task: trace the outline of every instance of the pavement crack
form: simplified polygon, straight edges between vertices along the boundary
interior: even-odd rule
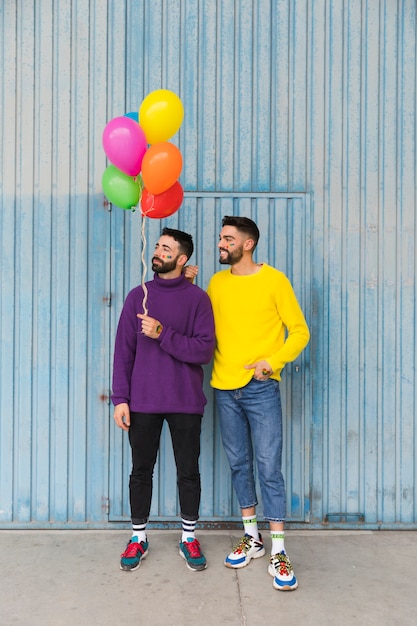
[[[240,585],[240,581],[238,573],[238,570],[236,570],[235,573],[236,584],[238,593],[239,609],[239,622],[241,626],[246,626],[247,622],[244,610],[244,606],[243,602],[242,593]]]

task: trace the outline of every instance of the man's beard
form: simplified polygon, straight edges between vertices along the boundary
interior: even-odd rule
[[[156,257],[152,257],[152,269],[155,273],[160,274],[167,273],[172,271],[176,269],[177,259],[180,257],[178,256],[173,259],[174,260],[164,261]],[[154,262],[157,261],[157,263]]]
[[[225,257],[220,256],[219,259],[220,264],[226,264],[233,265],[238,263],[242,259],[243,255],[243,246],[239,246],[241,247],[235,248],[232,252],[225,248],[219,249],[220,252],[225,252],[227,253]]]

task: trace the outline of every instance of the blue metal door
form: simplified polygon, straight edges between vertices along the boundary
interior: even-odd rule
[[[267,194],[187,193],[183,206],[178,213],[163,222],[147,219],[145,225],[145,258],[149,268],[153,247],[164,224],[192,233],[196,246],[196,252],[191,262],[199,265],[198,285],[206,288],[211,275],[220,269],[216,246],[223,216],[233,214],[250,216],[260,227],[261,237],[257,250],[257,260],[266,262],[284,271],[291,280],[308,321],[310,317],[309,197],[304,194]],[[309,353],[308,347],[299,358],[285,369],[281,385],[285,429],[284,466],[288,497],[288,520],[300,522],[309,521],[309,504],[310,392]],[[200,514],[201,522],[213,525],[240,519],[240,513],[232,488],[229,469],[223,451],[210,384],[210,367],[206,367],[205,387],[208,403],[203,420],[201,461],[202,495]],[[142,281],[141,254],[141,217],[139,213],[124,215],[112,212],[112,255],[114,304],[111,324],[113,337],[124,297],[128,290]],[[160,524],[176,520],[179,512],[177,497],[176,473],[168,428],[164,428],[154,479],[154,493],[151,514],[151,523]],[[128,478],[130,470],[130,452],[126,435],[112,424],[110,439],[110,521],[124,521],[130,519],[128,495]]]

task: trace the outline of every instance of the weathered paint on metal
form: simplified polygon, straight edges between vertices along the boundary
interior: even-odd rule
[[[289,366],[283,388],[288,414],[300,416],[287,423],[286,469],[289,492],[289,520],[310,527],[414,528],[417,524],[416,331],[416,5],[414,1],[366,0],[201,0],[135,0],[122,7],[113,0],[43,0],[39,2],[4,0],[0,7],[1,128],[0,159],[0,526],[81,527],[125,523],[127,504],[128,441],[112,424],[109,397],[113,335],[123,297],[140,279],[141,217],[107,205],[100,186],[106,162],[100,139],[105,125],[112,117],[137,109],[147,93],[164,86],[179,94],[185,106],[184,124],[173,139],[185,158],[181,181],[187,194],[183,206],[167,223],[177,224],[195,236],[202,286],[218,268],[215,249],[222,214],[237,212],[251,215],[266,227],[258,255],[289,271],[306,309],[313,337],[298,372]],[[202,514],[207,524],[235,520],[238,512],[212,410],[204,421],[202,463],[203,491]],[[170,523],[177,511],[175,477],[169,442],[164,435],[156,477],[154,524]],[[158,220],[147,220],[147,242],[155,240],[161,225]]]
[[[310,230],[310,199],[304,194],[229,194],[187,192],[181,211],[163,221],[168,226],[194,233],[196,251],[190,262],[199,266],[197,285],[206,288],[211,275],[220,269],[216,245],[222,215],[228,214],[246,215],[257,221],[262,235],[257,252],[257,259],[278,266],[292,281],[306,317],[310,318],[310,248],[307,234]],[[310,437],[309,416],[311,412],[308,348],[286,371],[281,384],[283,410],[286,417],[284,462],[289,496],[288,515],[291,521],[306,522],[309,514],[309,446]],[[233,493],[227,462],[222,447],[212,393],[209,384],[211,368],[207,366],[205,390],[208,401],[203,421],[201,455],[202,490],[201,517],[207,522],[240,519],[240,514]],[[161,447],[154,479],[154,494],[151,515],[152,520],[173,520],[178,514],[175,465],[168,430],[164,429],[161,441]],[[111,439],[110,471],[111,481],[110,506],[110,519],[116,521],[130,518],[127,479],[130,469],[130,456],[126,446],[126,438],[114,428]],[[121,280],[127,273],[126,263],[136,267],[136,279],[130,287],[137,286],[144,278],[139,257],[138,242],[134,240],[133,247],[124,247],[123,252],[115,261],[115,269]],[[149,271],[154,245],[160,233],[160,221],[148,219],[144,233],[146,272],[146,280],[153,276]],[[138,213],[122,216],[118,213],[113,231],[125,226],[124,216],[137,233],[141,228],[141,219]],[[115,314],[120,312],[125,294],[115,290]],[[118,315],[113,318],[116,325]]]

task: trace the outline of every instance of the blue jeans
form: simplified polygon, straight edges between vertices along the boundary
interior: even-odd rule
[[[285,521],[286,509],[286,497],[284,480],[281,469],[282,457],[282,411],[279,384],[276,380],[259,381],[253,378],[245,387],[233,390],[223,390],[215,389],[215,394],[218,414],[224,448],[231,468],[233,485],[241,508],[249,508],[258,505],[255,483],[253,460],[255,455],[263,503],[264,517],[267,521],[280,522]]]

